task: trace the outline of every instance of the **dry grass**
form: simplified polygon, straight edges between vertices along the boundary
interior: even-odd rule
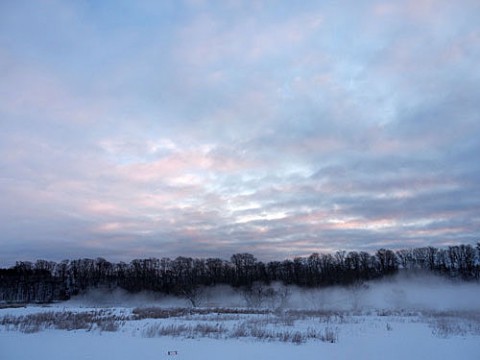
[[[7,330],[17,330],[26,333],[34,333],[45,329],[72,330],[90,330],[108,331],[113,332],[118,330],[121,325],[128,319],[124,316],[115,315],[105,310],[95,310],[97,311],[82,312],[80,313],[67,311],[59,312],[43,312],[21,316],[14,316],[8,315],[0,318],[0,325],[4,326]]]
[[[223,336],[227,331],[226,327],[220,324],[200,323],[195,325],[175,324],[164,325],[160,324],[149,325],[142,333],[143,336],[151,338],[152,337],[157,337],[168,336],[175,337],[196,338],[200,337],[219,338]]]
[[[366,314],[358,314],[353,312],[297,310],[273,311],[263,309],[223,308],[170,308],[150,307],[133,309],[131,314],[123,315],[110,309],[100,309],[80,311],[46,311],[20,316],[8,315],[0,316],[0,327],[6,330],[19,331],[26,333],[35,333],[46,329],[98,331],[116,332],[128,322],[139,322],[133,326],[145,337],[159,337],[168,336],[173,337],[196,338],[235,339],[243,338],[264,341],[276,341],[300,344],[310,341],[319,341],[331,343],[338,343],[339,331],[343,324],[353,324],[365,322],[365,316],[377,317],[378,320],[384,323],[385,331],[394,331],[391,322],[420,322],[428,324],[435,336],[444,337],[472,335],[480,335],[480,313],[476,312],[442,311],[423,311],[381,310]]]
[[[26,306],[25,304],[21,304],[7,303],[0,303],[0,311],[1,309],[18,308],[25,308]]]
[[[269,310],[253,309],[231,308],[171,308],[149,307],[134,308],[132,312],[136,319],[162,319],[182,317],[197,315],[209,315],[213,314],[222,315],[250,315],[254,314],[263,315],[271,313]]]
[[[480,335],[480,313],[468,311],[429,311],[422,314],[432,329],[432,333],[437,336],[445,338],[455,336]]]
[[[338,341],[338,329],[327,327],[321,330],[310,328],[302,330],[276,330],[269,321],[257,319],[249,319],[236,324],[232,327],[217,323],[199,323],[195,325],[187,325],[183,323],[175,324],[166,324],[158,323],[150,325],[143,330],[142,335],[149,338],[167,336],[189,338],[202,338],[231,339],[248,338],[263,341],[274,341],[289,342],[295,344],[301,344],[306,342],[312,340],[334,343]]]

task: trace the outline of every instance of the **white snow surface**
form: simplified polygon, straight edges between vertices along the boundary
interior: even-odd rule
[[[480,343],[478,337],[458,337],[447,339],[432,337],[431,332],[423,326],[410,325],[399,327],[388,333],[377,331],[366,331],[343,337],[338,343],[309,342],[298,346],[279,342],[267,342],[232,340],[162,338],[145,338],[126,333],[118,333],[100,334],[80,332],[47,331],[29,335],[7,332],[0,333],[0,359],[5,360],[24,360],[37,359],[62,360],[113,359],[117,360],[136,359],[148,360],[167,359],[208,359],[212,360],[235,359],[243,360],[248,359],[366,359],[479,359]],[[178,351],[178,356],[168,356],[168,351]]]
[[[289,307],[276,311],[249,310],[243,307],[239,297],[223,288],[224,297],[220,300],[210,294],[205,295],[203,307],[197,309],[175,310],[187,303],[173,298],[159,300],[148,296],[132,299],[105,297],[110,301],[102,301],[102,295],[98,294],[48,306],[0,307],[0,360],[57,360],[112,359],[116,360],[201,359],[217,360],[224,359],[276,359],[392,359],[480,359],[480,286],[456,286],[429,281],[415,283],[405,287],[384,283],[351,293],[344,289],[331,289],[320,293],[296,291],[291,295]],[[23,327],[19,325],[34,314],[93,314],[98,317],[115,318],[117,326],[112,330],[94,323],[89,329],[59,329],[55,326]],[[177,315],[163,318],[135,317],[139,310],[153,307],[154,311],[181,311]],[[174,351],[177,355],[169,355],[168,351]],[[294,341],[296,335],[300,340]]]

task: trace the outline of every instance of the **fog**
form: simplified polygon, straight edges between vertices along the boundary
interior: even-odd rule
[[[333,287],[324,289],[306,290],[299,290],[294,292],[290,301],[291,306],[300,308],[346,310],[395,309],[426,310],[480,310],[480,285],[476,283],[455,282],[434,276],[407,277],[397,276],[391,279],[365,283],[361,285],[346,287]]]
[[[262,284],[255,284],[250,292],[244,289],[235,289],[228,286],[217,286],[200,289],[194,298],[198,307],[253,307],[257,308],[278,309],[338,310],[349,311],[383,309],[396,310],[436,310],[480,311],[480,284],[451,280],[435,276],[406,276],[398,275],[387,279],[362,283],[347,287],[330,287],[314,289],[307,289],[294,286],[286,286],[277,283],[268,285]],[[151,306],[172,307],[191,307],[191,302],[186,298],[146,292],[132,294],[120,289],[109,290],[101,289],[96,289],[75,297],[65,303],[74,306],[80,305],[106,307],[114,306],[137,307]]]

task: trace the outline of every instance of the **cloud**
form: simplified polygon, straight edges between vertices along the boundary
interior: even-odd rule
[[[264,258],[280,258],[324,250],[394,248],[476,241],[478,237],[479,171],[478,68],[480,36],[478,2],[466,0],[459,4],[446,1],[342,2],[337,4],[246,2],[142,2],[116,5],[63,2],[1,4],[0,34],[0,173],[2,262],[10,263],[21,256],[55,258],[83,256],[123,259],[154,255],[229,256],[233,252],[250,251]]]

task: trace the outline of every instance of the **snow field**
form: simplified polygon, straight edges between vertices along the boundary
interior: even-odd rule
[[[63,306],[59,304],[48,307],[29,306],[24,308],[13,308],[0,309],[0,360],[43,359],[96,359],[109,358],[117,360],[132,359],[246,359],[250,358],[265,359],[319,358],[324,359],[406,359],[443,358],[477,359],[480,352],[480,316],[478,312],[389,310],[367,311],[333,311],[289,310],[275,312],[232,308],[217,309],[153,308],[140,308],[122,307],[106,308]],[[177,355],[168,355],[168,351],[178,351]],[[102,322],[109,324],[113,322],[115,326],[106,326]]]

